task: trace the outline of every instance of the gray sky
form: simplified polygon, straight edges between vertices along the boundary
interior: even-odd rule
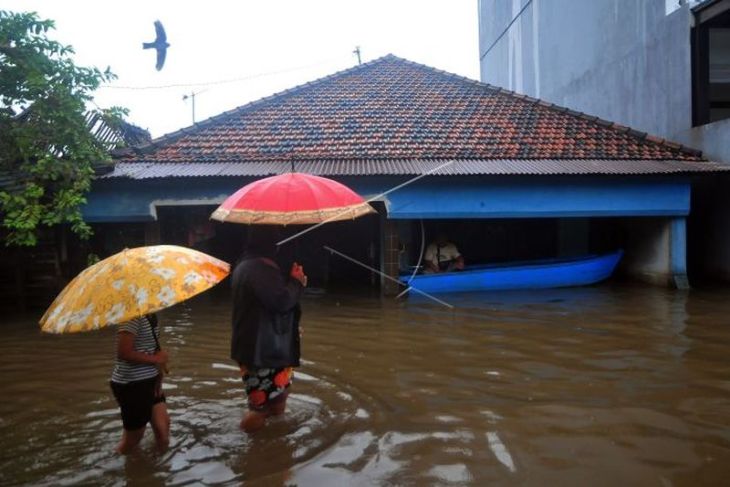
[[[147,129],[156,137],[192,124],[190,100],[183,101],[183,95],[196,91],[196,121],[201,120],[260,98],[355,65],[354,46],[360,45],[365,62],[389,53],[474,79],[479,77],[477,1],[473,0],[240,0],[236,1],[130,0],[116,2],[69,0],[4,0],[1,8],[13,11],[37,11],[41,17],[55,20],[57,29],[51,37],[76,49],[76,63],[87,66],[110,67],[120,78],[111,85],[98,90],[95,102],[102,107],[120,105],[130,109],[130,121]],[[165,66],[161,72],[155,71],[155,51],[141,49],[142,42],[155,40],[153,21],[162,20],[170,45]],[[149,87],[168,86],[162,89],[124,89],[120,87]],[[239,81],[204,85],[234,79]],[[169,86],[201,83],[197,86]]]

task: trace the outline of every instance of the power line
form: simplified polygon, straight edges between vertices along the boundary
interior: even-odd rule
[[[366,264],[355,259],[332,248],[326,245],[323,248],[333,254],[341,257],[353,263],[382,276],[384,278],[399,285],[407,286],[407,289],[398,296],[399,297],[409,291],[413,291],[429,298],[440,304],[445,306],[450,309],[454,309],[454,306],[423,291],[417,288],[412,287]]]
[[[98,88],[103,89],[138,90],[150,90],[176,88],[190,88],[204,86],[211,86],[231,83],[291,72],[321,66],[342,58],[338,57],[312,64],[274,71],[261,73],[235,78],[205,82],[177,83],[162,85],[136,86],[103,85]]]
[[[522,14],[532,2],[534,0],[528,0],[522,8],[510,22],[507,26],[480,57],[480,61],[484,59],[484,58],[495,46],[499,41],[509,30],[514,23]]]

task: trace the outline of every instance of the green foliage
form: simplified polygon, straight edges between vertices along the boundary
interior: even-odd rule
[[[99,262],[100,262],[101,259],[97,254],[93,253],[88,253],[87,256],[87,264],[86,262],[87,267],[89,267]]]
[[[80,237],[89,237],[92,229],[83,221],[80,210],[94,175],[93,164],[109,160],[106,148],[92,135],[86,121],[87,105],[92,99],[92,93],[102,83],[116,78],[111,72],[75,65],[71,57],[73,49],[48,38],[48,32],[55,28],[52,20],[39,20],[36,13],[15,13],[0,10],[0,175],[10,176],[15,183],[0,189],[0,215],[7,245],[35,245],[39,227],[67,223]],[[99,113],[112,123],[125,112],[120,108]]]

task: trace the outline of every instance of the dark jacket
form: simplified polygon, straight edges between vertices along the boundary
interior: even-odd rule
[[[301,313],[298,302],[303,290],[301,283],[295,279],[284,278],[279,268],[272,260],[248,254],[236,267],[232,275],[233,303],[231,358],[239,363],[251,368],[299,366],[300,358],[299,323]]]

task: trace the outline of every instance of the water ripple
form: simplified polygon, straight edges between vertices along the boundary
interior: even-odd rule
[[[170,352],[172,373],[164,383],[172,422],[171,445],[166,453],[157,455],[149,432],[139,451],[124,458],[112,453],[122,430],[117,408],[107,385],[113,356],[114,330],[67,336],[45,336],[36,331],[36,316],[14,318],[5,323],[0,348],[0,484],[67,485],[163,485],[323,485],[606,484],[722,484],[726,479],[730,453],[730,364],[728,359],[730,303],[722,293],[678,293],[646,288],[588,288],[582,289],[453,296],[454,312],[417,298],[401,301],[322,295],[305,298],[302,367],[296,370],[286,416],[271,418],[266,428],[250,438],[238,429],[245,403],[239,368],[229,360],[230,302],[205,296],[162,313],[163,344]]]

